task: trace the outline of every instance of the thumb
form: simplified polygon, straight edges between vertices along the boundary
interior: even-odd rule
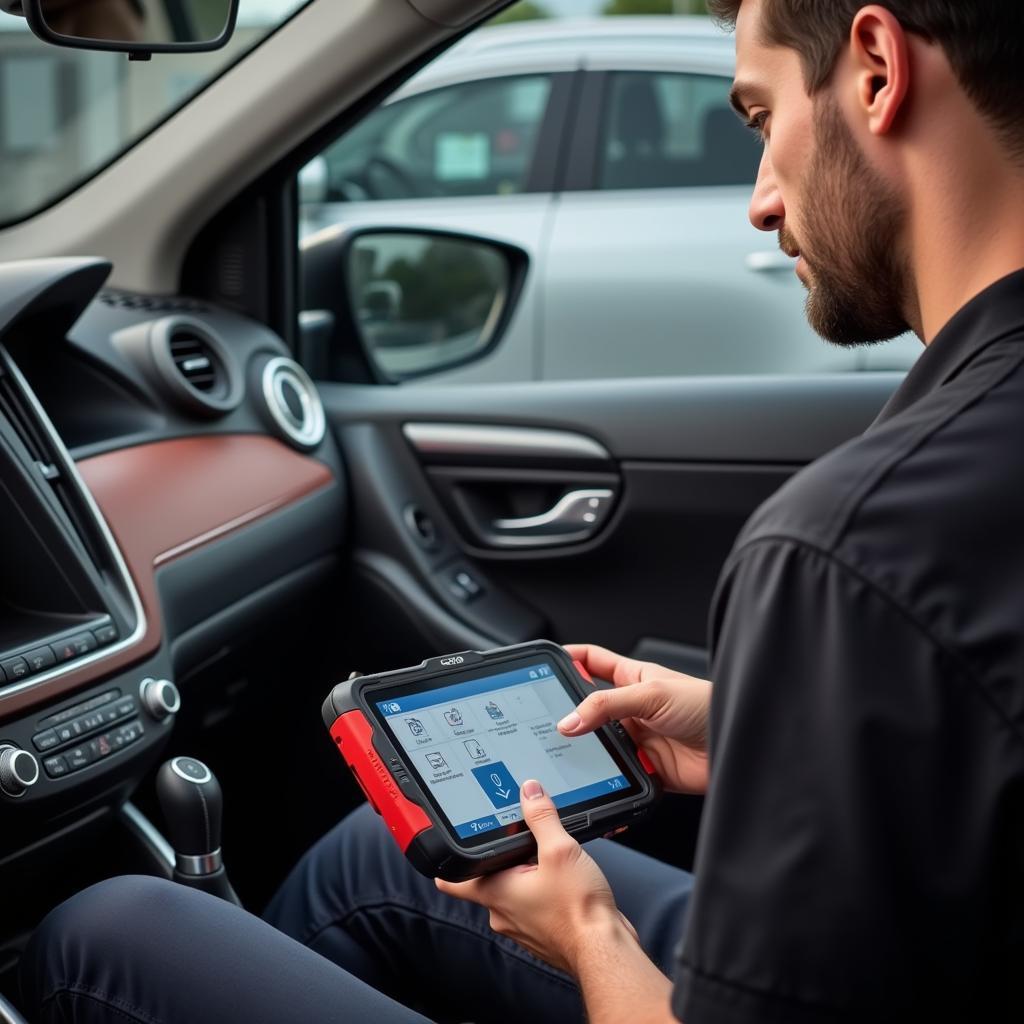
[[[559,732],[567,736],[586,734],[609,722],[629,718],[651,719],[666,709],[667,695],[657,682],[651,681],[602,690],[592,693],[579,704],[576,709],[557,723]]]
[[[538,861],[542,862],[546,855],[565,845],[567,840],[575,845],[564,828],[552,799],[547,795],[539,782],[535,780],[526,780],[521,789],[521,805],[525,822],[534,836],[538,849]]]

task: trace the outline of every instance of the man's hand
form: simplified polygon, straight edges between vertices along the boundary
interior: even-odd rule
[[[708,782],[707,741],[711,690],[710,682],[667,669],[654,663],[637,661],[593,645],[567,645],[566,651],[592,675],[614,682],[614,690],[597,690],[582,701],[575,711],[558,723],[558,729],[565,736],[583,735],[612,720],[621,720],[638,746],[648,755],[668,790],[683,793],[705,793]]]
[[[637,944],[636,933],[617,909],[610,886],[594,860],[563,828],[556,808],[539,783],[531,779],[522,785],[521,800],[525,822],[533,833],[538,846],[537,863],[522,865],[488,876],[460,883],[435,880],[439,891],[480,904],[490,912],[490,926],[496,932],[510,938],[550,965],[576,975],[578,956],[586,946],[587,936],[597,930],[620,930]]]
[[[491,928],[511,938],[540,959],[578,978],[590,1024],[619,1024],[626,1020],[640,1024],[677,1024],[669,1009],[670,983],[645,954],[631,924],[618,912],[609,884],[593,859],[563,828],[557,810],[538,782],[531,780],[522,784],[521,799],[524,817],[538,844],[537,862],[459,884],[436,880],[439,891],[478,903],[489,911]]]

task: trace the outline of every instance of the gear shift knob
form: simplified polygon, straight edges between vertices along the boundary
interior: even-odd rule
[[[175,880],[234,902],[239,902],[228,880],[222,863],[221,836],[223,801],[220,785],[210,769],[202,761],[189,757],[176,757],[164,763],[159,770],[156,779],[157,794],[167,826],[168,836],[176,855]]]

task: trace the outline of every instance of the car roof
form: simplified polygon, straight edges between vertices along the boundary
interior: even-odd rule
[[[415,75],[393,98],[397,98],[456,82],[526,73],[568,71],[583,68],[598,70],[659,68],[731,75],[734,67],[734,39],[707,17],[691,16],[606,17],[541,20],[478,28]]]

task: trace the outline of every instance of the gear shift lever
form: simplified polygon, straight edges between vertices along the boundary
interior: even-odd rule
[[[175,881],[220,897],[230,902],[240,905],[223,866],[221,850],[222,791],[213,773],[203,762],[191,757],[176,757],[164,763],[159,770],[156,780],[157,795],[166,821],[170,840],[176,854]]]

